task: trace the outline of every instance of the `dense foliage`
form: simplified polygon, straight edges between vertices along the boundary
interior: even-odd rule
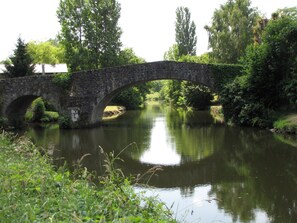
[[[228,0],[225,4],[221,5],[219,9],[216,9],[213,15],[211,25],[209,26],[205,26],[205,28],[208,32],[209,38],[209,46],[212,51],[212,55],[215,61],[221,63],[237,63],[239,58],[244,55],[245,49],[249,44],[253,43],[253,29],[256,23],[259,16],[257,10],[251,7],[251,0]]]
[[[14,51],[14,53],[10,58],[9,56],[9,60],[5,62],[5,69],[6,67],[5,75],[12,78],[15,77],[25,76],[34,74],[35,65],[33,64],[33,60],[27,50],[26,46],[27,46],[21,38],[18,38],[16,48]]]
[[[145,60],[136,56],[132,49],[127,48],[123,50],[119,49],[122,45],[120,40],[121,34],[121,30],[118,25],[118,21],[120,17],[120,4],[115,0],[93,0],[89,1],[85,0],[61,0],[58,12],[58,17],[62,27],[61,40],[65,50],[66,61],[71,70],[71,71],[97,69],[106,67],[123,65],[141,63]],[[145,98],[144,95],[146,91],[146,85],[135,86],[123,91],[112,100],[112,103],[114,103],[125,106],[129,109],[134,109],[139,107],[143,102]]]
[[[50,104],[46,102],[40,97],[36,99],[35,99],[30,106],[27,111],[25,117],[27,121],[32,122],[49,122],[58,121],[59,115],[55,110],[53,106]]]
[[[296,108],[297,58],[297,19],[292,16],[283,16],[270,21],[264,31],[261,44],[248,47],[245,55],[242,60],[243,68],[243,76],[239,77],[232,83],[227,86],[223,92],[222,99],[225,117],[229,120],[237,124],[246,125],[254,125],[262,127],[272,126],[273,111],[279,110],[283,108],[289,109]]]
[[[236,77],[241,75],[243,72],[243,66],[238,64],[237,65],[231,64],[209,64],[214,80],[215,78],[216,89],[220,92],[224,89],[225,85],[233,81]]]
[[[57,13],[61,26],[61,41],[65,49],[65,55],[67,63],[71,70],[72,71],[91,69],[95,69],[117,65],[121,44],[120,38],[121,34],[121,31],[118,25],[118,21],[120,17],[120,4],[115,0],[61,0]]]
[[[23,138],[12,140],[10,136],[3,131],[0,135],[0,147],[1,151],[0,158],[0,201],[1,205],[0,210],[0,221],[4,223],[13,222],[175,222],[169,210],[165,207],[163,203],[152,197],[147,198],[140,194],[135,193],[129,179],[125,178],[121,173],[121,171],[114,168],[114,162],[116,158],[112,154],[106,158],[106,174],[98,179],[92,175],[85,169],[77,169],[71,173],[64,167],[54,170],[48,157],[42,156],[39,150],[27,139]],[[93,183],[98,181],[98,184]]]

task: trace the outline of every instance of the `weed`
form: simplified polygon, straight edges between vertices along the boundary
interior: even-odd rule
[[[78,161],[76,173],[72,173],[64,166],[55,171],[48,157],[41,155],[40,150],[35,147],[33,143],[24,137],[19,138],[11,135],[3,131],[0,135],[0,204],[0,222],[6,223],[7,222],[175,222],[172,217],[171,212],[160,202],[154,198],[147,198],[140,194],[136,194],[129,179],[125,177],[121,171],[115,168],[114,163],[119,157],[112,153],[108,155],[105,163],[106,171],[105,176],[98,178],[98,184],[93,183],[90,179],[96,177],[83,168],[79,165],[86,155]]]

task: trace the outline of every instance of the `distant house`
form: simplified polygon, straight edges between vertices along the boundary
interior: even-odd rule
[[[0,79],[3,79],[4,77],[4,71],[6,70],[4,64],[0,64]]]
[[[50,74],[63,73],[67,73],[68,71],[67,65],[65,64],[57,64],[53,65],[49,64],[36,64],[35,67],[35,74],[41,74],[39,75],[46,74]],[[0,79],[3,78],[4,78],[5,66],[4,64],[0,64]]]
[[[63,73],[67,73],[68,71],[67,65],[65,64],[57,64],[53,65],[49,64],[36,64],[35,67],[35,73],[38,74],[50,74]]]

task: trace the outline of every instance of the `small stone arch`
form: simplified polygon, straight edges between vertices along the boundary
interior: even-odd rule
[[[24,95],[14,98],[9,102],[8,101],[7,106],[4,107],[4,113],[7,119],[9,125],[20,127],[24,122],[25,115],[27,110],[34,100],[40,97],[45,100],[52,104],[59,113],[60,107],[60,105],[56,103],[58,102],[57,101],[52,99],[53,98],[44,97],[43,95],[39,95],[29,94],[28,95]]]
[[[20,126],[23,124],[24,116],[27,109],[34,99],[41,97],[52,104],[59,112],[61,109],[61,105],[60,101],[61,93],[61,89],[54,83],[52,75],[36,75],[34,76],[28,76],[24,77],[12,78],[0,80],[0,115],[7,119],[9,125]]]

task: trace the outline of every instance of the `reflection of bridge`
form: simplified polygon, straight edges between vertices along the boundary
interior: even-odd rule
[[[42,97],[54,105],[61,115],[71,118],[70,119],[71,128],[95,125],[101,121],[103,110],[111,99],[119,92],[133,85],[154,80],[169,79],[186,80],[207,86],[214,89],[214,81],[211,70],[210,65],[204,64],[190,63],[164,62],[157,62],[109,68],[91,71],[84,71],[72,74],[70,80],[70,89],[61,89],[55,82],[53,76],[33,76],[0,80],[0,115],[6,117],[11,122],[22,122],[27,107],[36,97]]]
[[[196,185],[200,185],[213,184],[224,182],[233,182],[243,180],[234,169],[226,165],[221,154],[215,154],[199,161],[190,163],[173,166],[159,166],[164,170],[157,171],[155,175],[149,180],[149,185],[151,185],[162,188],[187,187]],[[156,165],[148,164],[144,164],[132,159],[128,157],[123,157],[124,163],[119,164],[123,171],[127,170],[134,175],[138,174],[142,174],[152,168],[156,167]],[[144,179],[148,179],[150,175],[148,173]]]

